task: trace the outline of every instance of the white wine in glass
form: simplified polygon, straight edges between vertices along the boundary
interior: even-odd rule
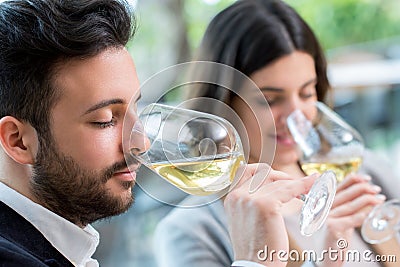
[[[313,118],[307,118],[300,110],[296,110],[287,118],[288,127],[295,141],[298,145],[300,153],[300,164],[303,171],[308,175],[316,172],[321,173],[328,170],[335,172],[339,184],[349,173],[357,172],[362,162],[362,156],[364,149],[364,144],[361,135],[338,115],[324,104],[320,102],[316,102],[317,115]]]
[[[138,158],[142,163],[171,183],[188,194],[204,196],[213,194],[225,189],[231,185],[237,169],[244,160],[242,144],[238,134],[233,126],[227,121],[215,115],[158,104],[151,104],[142,111],[139,118],[144,127],[144,131],[151,144],[150,148]]]
[[[193,195],[209,195],[224,189],[231,184],[238,168],[244,157],[239,153],[227,153],[213,157],[214,156],[206,157],[203,156],[176,162],[163,162],[152,164],[151,167],[154,171],[174,185],[186,192]]]
[[[342,161],[340,159],[334,160],[331,162],[301,162],[301,167],[304,172],[308,175],[315,173],[322,173],[328,170],[334,171],[336,175],[338,184],[349,174],[356,172],[359,168],[362,162],[362,158],[356,158],[352,158],[348,160]]]
[[[149,149],[140,155],[133,155],[136,159],[175,186],[189,194],[202,196],[214,194],[229,189],[235,178],[238,167],[246,162],[240,137],[235,128],[226,120],[220,117],[206,113],[159,104],[151,104],[143,109],[139,116],[138,123],[134,125],[131,131],[131,140],[137,134],[146,136],[150,145]],[[333,172],[323,173],[305,197],[300,221],[301,231],[304,235],[310,235],[322,226],[332,204],[336,189],[336,179]]]

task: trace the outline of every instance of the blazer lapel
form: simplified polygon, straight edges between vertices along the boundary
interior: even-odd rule
[[[17,244],[24,248],[27,252],[33,255],[45,263],[49,266],[74,266],[58,251],[50,243],[33,225],[4,203],[0,201],[0,235]]]

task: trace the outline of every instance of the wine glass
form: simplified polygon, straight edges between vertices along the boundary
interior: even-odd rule
[[[321,102],[316,102],[317,116],[312,121],[307,119],[305,115],[299,110],[295,110],[287,119],[288,127],[301,152],[300,163],[302,170],[309,175],[315,172],[321,173],[327,170],[333,170],[336,174],[337,182],[341,182],[345,176],[352,172],[356,172],[361,164],[364,146],[363,141],[359,133],[349,125],[338,115]],[[374,208],[363,223],[361,230],[362,237],[367,242],[373,244],[381,243],[386,241],[397,235],[400,243],[400,200],[395,199],[387,202]]]
[[[233,182],[238,167],[245,162],[242,144],[239,135],[234,127],[227,120],[211,114],[159,104],[155,103],[145,107],[140,114],[138,122],[133,127],[131,133],[131,140],[136,134],[146,135],[150,146],[148,150],[139,156],[132,154],[136,159],[175,186],[189,194],[202,196],[214,194],[229,189]],[[331,206],[336,184],[335,176],[331,171],[323,174],[313,186],[308,194],[303,197],[304,203],[301,216],[301,232],[305,235],[310,235],[321,227]]]
[[[363,239],[367,242],[371,244],[376,244],[384,242],[394,237],[396,237],[400,244],[400,199],[393,199],[375,207],[369,214],[367,218],[363,223],[361,228],[361,232]]]
[[[188,194],[203,196],[214,194],[230,186],[232,182],[238,167],[244,161],[242,144],[238,134],[233,126],[226,120],[214,115],[169,106],[161,104],[151,104],[142,110],[139,116],[139,120],[143,126],[140,130],[145,134],[150,142],[150,148],[144,153],[136,157],[142,163],[172,184]],[[134,127],[133,133],[139,130]]]
[[[316,172],[321,173],[327,170],[332,170],[336,175],[338,184],[342,181],[346,175],[352,172],[356,172],[361,165],[364,146],[363,140],[360,134],[348,124],[336,113],[324,104],[320,102],[316,102],[317,115],[310,121],[300,110],[296,110],[289,115],[287,119],[287,123],[289,130],[298,146],[300,153],[300,157],[299,162],[303,171],[308,175]]]

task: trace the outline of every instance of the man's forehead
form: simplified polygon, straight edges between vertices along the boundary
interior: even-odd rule
[[[57,71],[54,77],[54,81],[55,87],[61,91],[61,98],[69,102],[81,101],[93,105],[99,102],[111,99],[123,99],[126,103],[133,99],[138,99],[140,95],[139,84],[135,69],[134,63],[126,49],[113,50],[102,52],[96,56],[86,59],[81,59],[71,60],[58,67]]]

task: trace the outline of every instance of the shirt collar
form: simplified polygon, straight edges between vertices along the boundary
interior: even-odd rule
[[[97,266],[96,261],[91,258],[95,251],[99,243],[99,233],[90,225],[88,225],[83,229],[31,200],[1,182],[0,183],[0,200],[13,209],[28,221],[43,234],[44,237],[63,255],[76,266]]]

